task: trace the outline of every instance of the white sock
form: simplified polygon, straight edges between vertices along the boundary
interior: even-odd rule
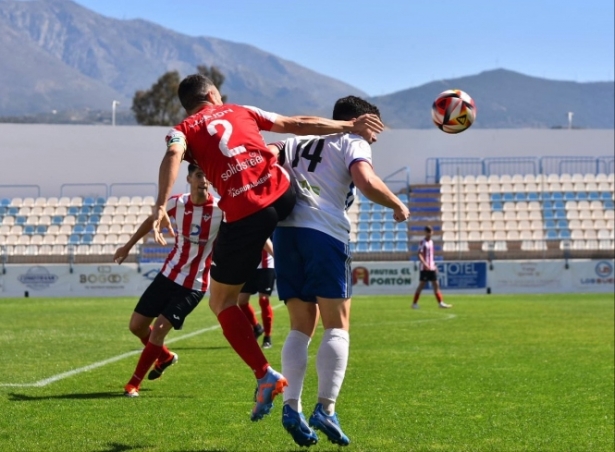
[[[349,353],[349,333],[342,329],[328,329],[324,332],[321,344],[318,351],[317,358],[318,384],[318,398],[320,403],[323,403],[323,407],[328,414],[332,414],[335,410],[335,402],[339,394],[345,375]]]
[[[282,350],[282,373],[288,382],[288,386],[283,393],[284,403],[290,405],[295,411],[302,412],[301,401],[301,397],[308,359],[308,347],[311,340],[309,336],[295,330],[291,330],[288,335],[284,343]]]

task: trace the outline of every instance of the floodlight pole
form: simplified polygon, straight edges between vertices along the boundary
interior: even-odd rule
[[[112,103],[112,126],[115,126],[116,124],[116,108],[120,103],[119,101],[113,100]]]
[[[574,112],[568,112],[568,128],[569,130],[572,129],[572,123]]]

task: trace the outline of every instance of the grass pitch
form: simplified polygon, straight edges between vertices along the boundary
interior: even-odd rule
[[[614,295],[449,296],[446,301],[455,305],[453,310],[439,310],[431,294],[424,293],[420,310],[409,310],[409,297],[357,297],[353,300],[350,362],[337,409],[343,428],[352,441],[349,451],[614,451]],[[181,358],[159,381],[143,383],[140,398],[128,399],[120,395],[136,364],[140,342],[128,332],[127,323],[137,299],[0,299],[0,357],[0,451],[89,451],[96,452],[151,451],[191,452],[204,451],[300,451],[281,425],[281,399],[276,402],[272,415],[255,424],[249,420],[255,382],[249,370],[229,348],[205,302],[187,319],[185,329],[170,335],[171,347]],[[285,308],[275,309],[274,348],[265,352],[275,368],[280,369],[280,350],[289,326]],[[316,400],[315,356],[320,339],[320,330],[311,345],[309,368],[303,399],[307,416]],[[320,434],[321,442],[311,450],[339,451]]]

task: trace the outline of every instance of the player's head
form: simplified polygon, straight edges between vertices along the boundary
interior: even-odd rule
[[[191,190],[191,194],[198,194],[199,196],[203,196],[207,193],[209,185],[209,181],[207,180],[203,171],[199,166],[193,164],[189,164],[188,169],[187,181],[190,186]]]
[[[332,118],[335,120],[344,120],[346,121],[354,119],[364,114],[374,114],[380,117],[380,111],[376,106],[356,96],[346,96],[348,97],[341,98],[337,100],[334,106]]]
[[[219,105],[223,104],[221,96],[218,90],[211,79],[201,74],[193,74],[183,79],[180,84],[178,90],[178,96],[181,104],[188,114],[192,114],[196,112],[206,104]]]
[[[425,234],[425,238],[428,240],[431,239],[433,231],[432,227],[430,226],[425,226],[424,230]]]
[[[376,106],[358,97],[351,95],[337,100],[334,106],[332,117],[335,120],[340,120],[347,121],[355,119],[364,114],[373,114],[380,117],[380,111]],[[374,134],[370,137],[365,137],[370,144],[377,140],[377,136]]]

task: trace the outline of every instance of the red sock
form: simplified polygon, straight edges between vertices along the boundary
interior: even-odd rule
[[[240,308],[245,315],[250,324],[254,327],[258,324],[257,318],[256,317],[255,312],[250,303],[248,302],[247,304],[243,305],[239,305]]]
[[[265,375],[269,365],[254,336],[253,328],[247,320],[245,316],[237,306],[232,306],[219,313],[218,320],[222,328],[224,336],[235,351],[241,358],[252,370],[255,374],[256,378],[260,379]]]
[[[435,295],[437,300],[438,300],[439,304],[440,303],[444,300],[443,299],[442,295],[440,291],[437,291]]]
[[[264,331],[265,336],[269,336],[271,335],[273,320],[273,311],[270,304],[269,297],[265,295],[259,298],[259,303],[261,310],[261,314],[263,323]]]
[[[152,366],[158,357],[161,353],[162,347],[155,345],[150,342],[148,342],[142,352],[138,362],[134,373],[128,384],[133,386],[138,387],[146,374]]]
[[[162,345],[162,347],[160,355],[158,359],[163,362],[168,360],[172,355],[168,348],[164,345]],[[146,336],[139,338],[140,340],[143,344],[146,347],[149,342],[149,340],[150,334],[153,328],[154,327],[150,326],[148,334]]]
[[[420,295],[420,293],[419,292],[415,292],[413,302],[413,304],[418,302]]]

